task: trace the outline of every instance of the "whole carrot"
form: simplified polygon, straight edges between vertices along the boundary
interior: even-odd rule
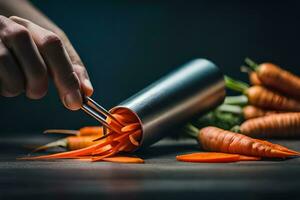
[[[257,75],[260,81],[261,79],[262,84],[266,86],[276,90],[282,93],[298,99],[300,100],[300,77],[289,72],[272,63],[263,63],[258,65],[255,62],[248,58],[246,58],[245,61],[257,74]]]
[[[75,150],[87,147],[97,143],[97,141],[94,142],[94,140],[98,137],[92,136],[71,136],[64,138],[41,146],[36,148],[33,152],[41,151],[42,150],[46,150],[51,148],[60,147],[64,148],[68,150]]]
[[[234,114],[239,115],[244,119],[246,120],[264,116],[280,113],[280,111],[268,110],[263,109],[252,105],[249,105],[242,107],[238,105],[223,104],[216,109],[217,110],[221,112],[230,113]]]
[[[299,155],[299,153],[294,153],[290,151],[285,151],[285,147],[279,149],[280,145],[276,145],[274,146],[268,143],[240,134],[214,127],[205,127],[198,132],[194,132],[194,134],[204,150],[215,152],[238,154],[249,156],[261,157],[278,158],[282,158]],[[198,130],[195,128],[194,126],[194,130]]]
[[[286,138],[299,137],[300,135],[300,113],[279,113],[281,114],[276,114],[262,117],[248,120],[241,124],[240,128],[240,132],[243,134],[253,137],[264,138],[275,138],[273,137],[282,138]]]
[[[103,135],[103,127],[99,126],[87,126],[85,127],[78,129],[80,130],[76,130],[58,129],[49,129],[44,131],[44,133],[52,133],[67,134],[81,136],[89,136],[96,135],[100,136]]]
[[[295,112],[300,111],[300,102],[291,98],[283,96],[276,92],[274,92],[261,86],[254,86],[250,87],[247,84],[240,81],[237,81],[233,79],[226,76],[225,78],[226,86],[231,89],[244,93],[248,98],[249,104],[266,109],[274,110],[289,111],[293,111]]]
[[[271,115],[279,113],[281,111],[268,110],[262,109],[258,107],[252,105],[248,105],[244,107],[243,108],[243,115],[244,119],[249,120],[247,119],[257,118],[259,117]]]

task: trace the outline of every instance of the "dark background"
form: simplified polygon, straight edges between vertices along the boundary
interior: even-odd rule
[[[299,27],[300,7],[296,1],[273,1],[272,3],[259,1],[224,1],[220,0],[194,1],[163,1],[159,2],[141,1],[84,1],[34,0],[33,3],[38,7],[66,32],[81,56],[88,69],[95,89],[94,98],[106,108],[112,107],[144,87],[167,72],[191,59],[199,57],[211,59],[226,73],[236,78],[246,80],[247,76],[239,72],[239,67],[243,62],[244,57],[248,56],[260,62],[265,61],[272,61],[300,75],[299,62],[300,31]],[[16,98],[6,98],[0,97],[0,126],[2,131],[10,132],[27,131],[41,131],[48,128],[78,128],[85,125],[98,124],[93,120],[88,118],[84,113],[67,111],[61,104],[52,85],[47,97],[40,101],[27,100],[24,96]]]

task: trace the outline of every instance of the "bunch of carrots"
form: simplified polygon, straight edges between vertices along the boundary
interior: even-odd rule
[[[274,144],[265,140],[260,140],[263,138],[295,138],[300,137],[300,77],[289,72],[271,63],[267,63],[257,64],[248,58],[244,60],[248,67],[243,66],[242,71],[246,71],[249,75],[251,86],[246,83],[233,79],[227,76],[225,78],[226,86],[230,89],[242,93],[242,96],[227,97],[223,104],[214,111],[210,121],[207,126],[199,130],[197,126],[203,118],[197,121],[196,126],[192,124],[187,124],[186,129],[188,134],[196,139],[204,150],[213,152],[211,153],[199,153],[177,156],[177,160],[181,161],[196,162],[230,162],[250,160],[259,160],[262,158],[282,158],[300,156],[299,152],[291,150],[278,144]],[[223,116],[217,115],[215,113],[222,113]],[[227,123],[233,122],[243,121],[240,123]],[[228,130],[220,129],[223,128]]]

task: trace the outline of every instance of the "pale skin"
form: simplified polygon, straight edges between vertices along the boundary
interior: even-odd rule
[[[14,97],[24,93],[29,99],[41,99],[47,93],[49,80],[53,81],[57,89],[60,98],[65,107],[71,110],[79,110],[82,104],[82,99],[84,95],[91,96],[93,92],[93,88],[86,69],[79,56],[64,32],[29,2],[25,0],[0,0],[0,95],[6,97]]]

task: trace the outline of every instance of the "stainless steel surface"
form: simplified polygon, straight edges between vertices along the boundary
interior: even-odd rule
[[[123,126],[124,124],[117,119],[108,111],[103,107],[95,101],[89,97],[85,97],[86,99],[86,104],[88,105],[99,112],[100,113],[107,117],[108,117],[115,122],[120,125]]]
[[[97,103],[92,99],[89,97],[85,97],[84,102],[81,108],[82,110],[92,117],[98,121],[103,125],[104,129],[103,134],[106,135],[106,128],[107,128],[116,132],[120,132],[120,130],[118,130],[111,126],[106,122],[106,117],[108,117],[121,125],[122,125],[119,121],[112,116],[108,111]]]
[[[222,74],[217,66],[211,62],[205,59],[195,59],[169,74],[160,79],[135,95],[126,100],[112,110],[122,107],[127,108],[134,112],[140,119],[142,126],[143,136],[141,144],[141,147],[145,147],[154,143],[169,133],[170,129],[185,122],[196,114],[199,115],[221,104],[225,96],[225,86]]]

